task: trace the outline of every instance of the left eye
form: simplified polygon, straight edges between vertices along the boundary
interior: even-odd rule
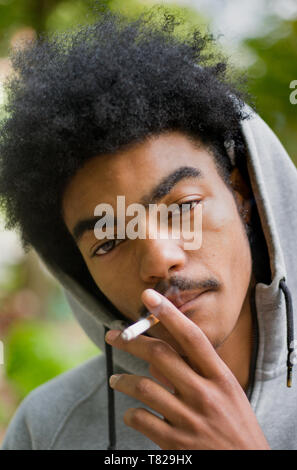
[[[119,244],[125,240],[116,239],[118,240],[110,240],[107,242],[103,244],[98,248],[96,250],[93,254],[92,256],[103,256],[108,253],[110,252]],[[173,216],[184,212],[188,212],[198,205],[201,200],[195,200],[191,201],[186,201],[179,204],[178,203],[179,210],[175,210],[172,214]],[[101,249],[101,254],[100,252]]]
[[[93,254],[92,256],[102,256],[110,252],[119,244],[123,241],[122,239],[118,239],[114,240],[112,239],[103,244],[98,248],[96,250]],[[100,254],[100,250],[102,250],[101,252]]]
[[[178,210],[172,213],[174,214],[182,212],[187,212],[195,207],[200,201],[201,200],[194,200],[192,201],[187,201],[177,205],[181,208],[181,211],[178,211]]]

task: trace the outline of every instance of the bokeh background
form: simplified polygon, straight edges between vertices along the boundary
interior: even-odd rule
[[[11,417],[22,400],[32,389],[97,354],[101,353],[84,333],[74,318],[61,287],[41,263],[33,249],[25,255],[20,244],[18,234],[4,229],[3,217],[0,212],[0,339],[4,346],[4,360],[0,367],[0,445]],[[190,26],[195,24],[214,33],[224,51],[230,55],[233,65],[240,71],[248,71],[248,89],[252,93],[259,113],[279,137],[295,164],[297,160],[297,104],[293,104],[289,98],[293,90],[290,85],[293,80],[297,80],[297,0],[184,0],[174,1],[132,0],[106,0],[104,5],[113,10],[118,10],[131,17],[156,4],[161,4],[174,11],[180,10]],[[10,72],[9,49],[15,47],[21,47],[22,39],[30,39],[42,32],[48,33],[72,28],[94,20],[96,13],[96,2],[89,0],[0,0],[0,119],[2,114],[5,96],[2,84]]]

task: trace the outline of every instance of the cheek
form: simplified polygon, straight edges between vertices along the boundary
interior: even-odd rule
[[[223,200],[215,206],[205,209],[203,220],[203,239],[201,248],[196,255],[197,264],[202,263],[207,272],[211,273],[220,282],[221,288],[210,302],[203,318],[197,316],[197,321],[215,346],[221,344],[234,328],[240,314],[250,281],[252,264],[250,246],[247,236],[235,203],[231,200],[227,203]]]
[[[235,202],[232,194],[228,194],[215,203],[214,200],[206,205],[203,214],[203,236],[200,256],[210,264],[213,271],[218,274],[222,283],[226,285],[234,282],[235,275],[242,283],[248,282],[250,276],[251,260],[251,255],[249,242]]]
[[[112,263],[105,263],[100,266],[98,262],[96,268],[89,265],[88,268],[97,286],[116,308],[129,318],[133,319],[137,318],[136,311],[136,306],[130,304],[128,298],[132,303],[135,299],[135,282],[136,276],[132,271],[130,264],[128,270],[125,263],[121,263],[121,266],[116,269]]]
[[[230,248],[242,241],[242,234],[241,223],[237,209],[234,201],[227,196],[227,197],[209,201],[209,203],[204,205],[203,218],[203,232],[202,247],[207,246],[207,250],[215,256],[217,254],[220,256],[224,254],[226,255],[230,252]]]
[[[93,278],[95,282],[99,288],[108,299],[113,303],[113,299],[119,295],[121,285],[122,285],[119,281],[119,274],[113,270],[111,266],[107,264],[101,267],[98,266],[94,269],[90,271]],[[99,265],[99,263],[96,264]]]
[[[232,238],[232,229],[238,223],[239,219],[239,215],[237,209],[236,204],[231,194],[228,193],[219,198],[213,199],[208,203],[204,210],[205,227],[209,229],[212,233],[216,233],[221,234],[227,232]]]

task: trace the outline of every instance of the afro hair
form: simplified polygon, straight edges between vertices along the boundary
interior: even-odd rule
[[[75,30],[47,36],[42,35],[22,48],[11,52],[13,72],[4,85],[7,93],[6,112],[0,124],[0,207],[5,218],[5,228],[18,230],[25,252],[33,247],[53,263],[62,266],[64,271],[97,296],[98,288],[91,277],[78,248],[66,227],[62,215],[62,198],[67,184],[87,159],[104,154],[112,154],[154,135],[171,130],[179,130],[203,143],[211,149],[221,174],[225,181],[232,168],[224,146],[226,139],[235,141],[237,161],[245,150],[240,130],[240,122],[249,117],[244,105],[250,98],[244,87],[245,80],[233,70],[226,58],[218,50],[217,43],[209,32],[202,34],[198,27],[194,27],[182,36],[176,33],[176,27],[183,21],[179,15],[170,13],[165,7],[161,12],[151,8],[132,20],[119,13],[101,12],[94,23],[81,26]]]

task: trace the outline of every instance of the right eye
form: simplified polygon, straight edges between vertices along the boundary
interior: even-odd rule
[[[120,242],[125,241],[121,239],[117,239],[115,240],[110,240],[107,242],[103,244],[93,252],[92,256],[102,256],[112,251],[119,243],[118,243],[115,245],[116,242]],[[101,254],[100,252],[101,249]]]

